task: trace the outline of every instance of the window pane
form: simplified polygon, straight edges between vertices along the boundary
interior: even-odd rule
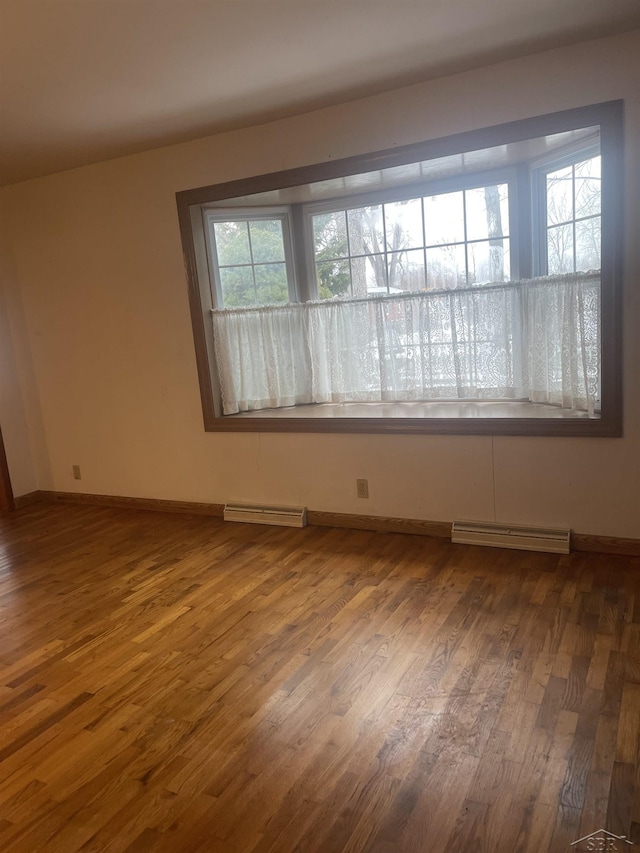
[[[348,211],[349,247],[351,255],[365,255],[383,251],[383,232],[382,205],[371,206],[353,209]]]
[[[509,240],[492,240],[468,244],[468,257],[469,285],[485,284],[489,283],[509,281],[510,275]]]
[[[255,295],[252,269],[249,265],[244,267],[228,267],[220,269],[221,284],[223,299],[223,306],[226,308],[245,307],[255,304]]]
[[[442,194],[430,197],[425,197],[424,201],[425,209],[426,246],[464,241],[464,224],[463,191],[458,192]]]
[[[289,298],[286,268],[284,263],[273,264],[257,265],[255,271],[257,303],[263,305],[268,304],[287,303]]]
[[[427,286],[428,290],[450,289],[466,285],[465,249],[464,245],[427,249]]]
[[[384,204],[387,248],[391,253],[402,249],[423,247],[422,208],[421,199],[412,199],[405,201]]]
[[[573,191],[572,166],[549,173],[546,180],[547,194],[547,225],[569,221],[573,219]]]
[[[422,249],[391,253],[388,256],[388,277],[390,294],[397,291],[419,291],[425,289],[424,253]]]
[[[337,296],[349,296],[351,290],[350,286],[351,282],[349,264],[349,260],[335,260],[337,261],[324,262],[317,264],[318,294],[320,299],[331,298]]]
[[[575,165],[575,172],[576,178],[586,178],[601,179],[601,156],[597,155]]]
[[[600,214],[601,185],[600,174],[600,157],[598,156],[577,165],[575,169],[576,180],[575,185],[576,198],[575,203],[576,209],[575,214],[577,218]]]
[[[313,216],[314,250],[317,262],[335,258],[346,257],[348,253],[347,246],[346,215],[345,210]]]
[[[582,271],[593,269],[599,269],[601,265],[601,238],[600,217],[594,217],[593,219],[589,219],[576,223],[576,232],[575,236],[576,244],[576,269]]]
[[[213,224],[218,262],[219,266],[228,266],[251,263],[248,234],[248,223],[243,221],[230,221],[226,222],[217,222]]]
[[[282,220],[276,219],[274,220],[259,220],[250,222],[251,245],[254,263],[281,261],[285,260],[282,226]]]
[[[352,296],[357,297],[364,297],[368,294],[382,294],[387,293],[385,270],[385,256],[380,254],[352,259],[351,265],[352,277]]]
[[[548,274],[552,275],[555,274],[573,272],[573,226],[569,224],[554,227],[548,229],[547,243],[548,265]]]
[[[499,184],[465,191],[466,199],[466,211],[467,239],[472,240],[506,236],[509,232],[508,197],[508,184]]]

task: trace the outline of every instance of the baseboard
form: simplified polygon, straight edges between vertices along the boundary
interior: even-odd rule
[[[71,503],[85,505],[172,513],[193,514],[219,518],[223,516],[224,504],[193,502],[52,491],[37,491],[15,498],[16,508],[20,509],[39,502]],[[428,536],[449,539],[451,534],[451,523],[422,520],[308,510],[307,519],[310,525]],[[604,553],[623,556],[640,557],[640,540],[636,539],[595,535],[571,532],[571,551]]]
[[[382,532],[389,532],[450,538],[451,532],[451,523],[427,521],[423,520],[327,512],[321,511],[307,510],[307,522],[312,525],[367,530]]]
[[[15,509],[21,509],[43,501],[42,492],[37,490],[13,498],[14,500]]]
[[[194,514],[222,518],[225,504],[218,504],[130,497],[49,491],[41,491],[42,500],[50,502],[70,503],[117,508],[144,510],[171,513]]]
[[[571,549],[574,551],[604,553],[623,556],[640,556],[640,540],[627,538],[602,536],[587,534],[575,533],[571,533]]]

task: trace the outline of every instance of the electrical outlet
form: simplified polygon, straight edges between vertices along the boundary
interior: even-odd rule
[[[369,498],[368,481],[367,479],[357,479],[356,481],[357,497],[366,499]]]
[[[76,480],[81,480],[81,473],[80,466],[78,465],[73,465],[72,468],[73,478]]]

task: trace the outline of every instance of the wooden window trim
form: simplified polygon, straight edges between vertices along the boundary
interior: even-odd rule
[[[623,132],[623,102],[619,100],[559,112],[348,158],[177,192],[176,198],[187,281],[205,431],[275,432],[511,435],[585,437],[616,437],[622,435],[622,315],[623,186],[622,168]],[[213,338],[209,314],[211,296],[208,278],[202,275],[202,262],[198,260],[197,208],[213,202],[338,178],[511,143],[591,126],[600,126],[602,165],[602,363],[602,411],[599,419],[479,418],[468,419],[420,418],[337,418],[333,419],[265,418],[244,419],[231,416],[218,416],[213,366],[214,359]]]

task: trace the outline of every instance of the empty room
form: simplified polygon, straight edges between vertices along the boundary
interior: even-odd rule
[[[546,853],[640,850],[640,11],[639,1],[384,0],[0,0],[0,850],[10,853],[422,853]]]

